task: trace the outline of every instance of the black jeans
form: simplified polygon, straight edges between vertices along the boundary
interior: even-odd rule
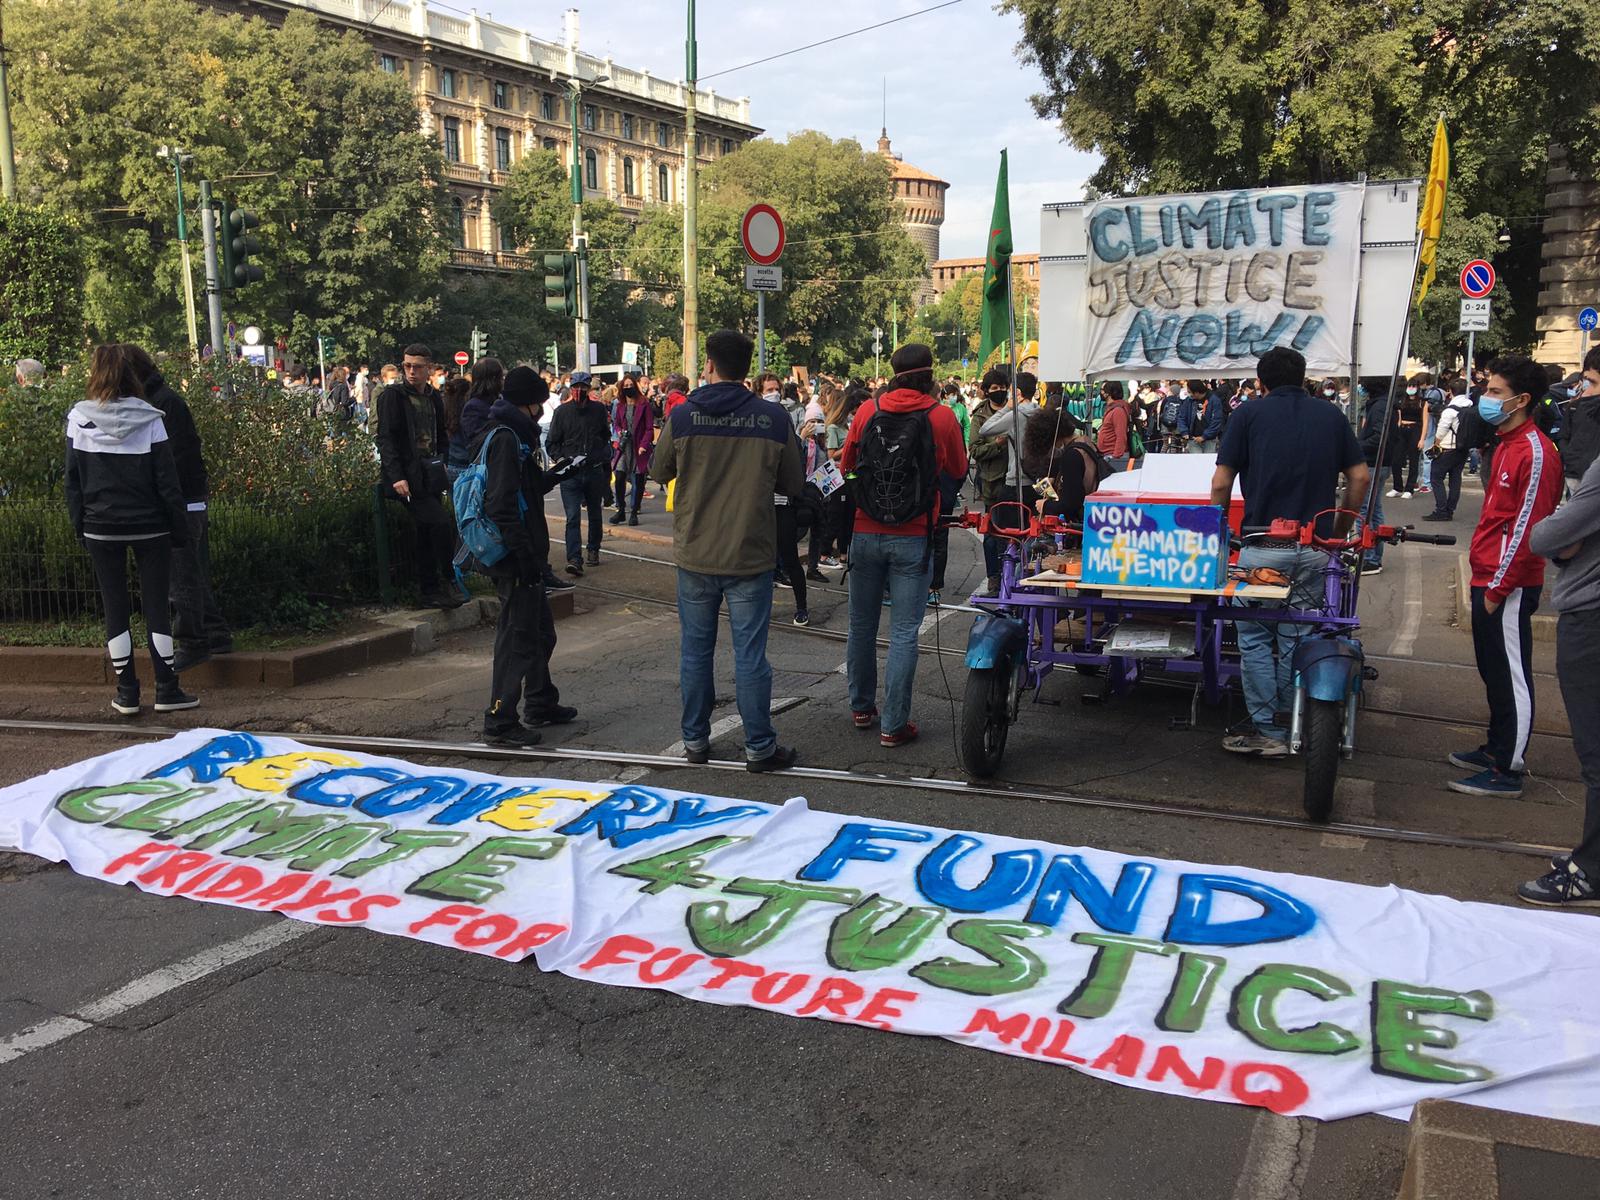
[[[173,633],[176,646],[197,651],[231,646],[232,631],[219,609],[209,581],[210,566],[207,510],[187,512],[188,546],[172,550],[170,601],[173,609]]]
[[[601,521],[604,504],[603,497],[609,475],[603,463],[599,467],[586,466],[579,471],[561,481],[560,488],[566,518],[565,535],[565,551],[568,562],[581,562],[584,547],[582,519],[586,509],[588,518],[587,549],[597,553],[602,542],[603,530]]]
[[[1460,498],[1463,474],[1469,452],[1465,450],[1443,451],[1432,461],[1430,483],[1433,491],[1436,514],[1453,515]]]
[[[823,501],[822,536],[819,556],[832,555],[842,560],[847,558],[853,531],[855,508],[847,487],[841,487]]]
[[[529,581],[499,576],[494,579],[501,605],[494,641],[490,704],[484,715],[484,732],[497,733],[513,730],[519,725],[519,706],[527,720],[535,720],[559,704],[559,693],[550,677],[549,664],[555,644],[553,621],[542,580]]]
[[[1600,608],[1560,614],[1557,629],[1557,673],[1573,736],[1573,745],[1587,790],[1582,840],[1572,856],[1591,881],[1600,882]]]
[[[107,648],[120,679],[127,681],[136,679],[132,664],[131,601],[127,572],[127,556],[131,548],[138,572],[141,597],[155,679],[159,685],[178,679],[172,667],[173,643],[168,603],[172,549],[168,535],[152,538],[124,541],[85,540],[104,604]]]
[[[1421,449],[1413,442],[1408,441],[1405,445],[1394,448],[1392,454],[1392,489],[1401,492],[1415,492],[1418,481],[1421,457]]]
[[[413,491],[409,499],[403,499],[391,492],[392,498],[405,505],[413,523],[415,538],[415,564],[416,580],[420,591],[426,593],[438,591],[443,581],[454,579],[453,561],[456,539],[455,522],[442,502],[442,495],[420,494]]]
[[[627,499],[628,487],[631,480],[633,491],[631,512],[636,515],[639,511],[643,495],[646,477],[644,472],[629,473],[625,471],[616,471],[613,476],[613,487],[616,506],[619,512],[628,509]]]
[[[792,500],[787,503],[775,505],[777,537],[777,564],[787,577],[794,595],[796,611],[807,610],[807,584],[798,551],[799,525],[796,502]]]
[[[1486,689],[1489,712],[1488,730],[1483,748],[1494,760],[1498,771],[1519,777],[1525,769],[1525,757],[1536,713],[1533,681],[1531,620],[1540,600],[1540,587],[1513,588],[1500,608],[1491,614],[1484,609],[1485,587],[1472,587],[1472,630],[1477,667]]]

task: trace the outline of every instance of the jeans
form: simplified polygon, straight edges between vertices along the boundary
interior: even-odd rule
[[[1309,625],[1280,622],[1253,622],[1241,617],[1234,620],[1240,656],[1241,681],[1247,710],[1257,733],[1280,740],[1287,738],[1287,731],[1277,724],[1277,713],[1289,711],[1293,701],[1293,657],[1301,639],[1312,631]],[[1306,547],[1267,547],[1246,545],[1239,553],[1239,567],[1246,569],[1263,566],[1275,568],[1291,578],[1290,606],[1299,609],[1316,609],[1322,607],[1324,571],[1327,564],[1326,554]],[[1238,601],[1249,607],[1258,602]]]
[[[1580,763],[1581,775],[1587,787],[1582,839],[1572,856],[1591,881],[1600,881],[1600,608],[1560,614],[1557,627],[1557,673],[1573,735],[1573,747]]]
[[[630,473],[619,469],[613,476],[613,488],[617,508],[619,513],[629,508],[626,501],[630,482],[633,490],[631,511],[634,515],[638,514],[644,491],[646,476],[644,472]]]
[[[1453,515],[1460,498],[1463,473],[1467,459],[1467,452],[1463,450],[1452,450],[1441,452],[1431,463],[1430,484],[1434,493],[1435,512],[1446,516]]]
[[[1119,456],[1106,456],[1108,464],[1112,467],[1114,473],[1120,473],[1128,470],[1129,460],[1127,455]]]
[[[1213,453],[1217,451],[1218,443],[1217,439],[1196,440],[1190,439],[1187,444],[1185,452],[1193,454]]]
[[[1375,527],[1384,524],[1383,496],[1379,481],[1375,480],[1369,497],[1373,504],[1372,522]],[[1371,550],[1365,552],[1363,559],[1364,565],[1373,566],[1381,566],[1385,542],[1377,541]],[[1355,522],[1354,529],[1359,532],[1363,523],[1359,520]],[[1362,507],[1364,513],[1366,504],[1365,500]]]
[[[210,566],[207,510],[187,512],[188,545],[172,551],[170,600],[174,612],[173,631],[175,645],[195,650],[231,647],[233,633],[219,609],[209,581]]]
[[[724,596],[728,605],[735,660],[736,703],[743,724],[747,760],[770,757],[778,744],[771,717],[772,672],[765,653],[772,607],[773,572],[743,577],[705,574],[677,569],[677,600],[680,625],[680,688],[682,696],[681,730],[686,749],[704,749],[710,742],[710,716],[714,701],[714,663],[718,618]]]
[[[588,550],[598,553],[602,540],[603,493],[607,479],[607,470],[603,467],[585,467],[572,476],[561,481],[560,490],[566,517],[565,534],[565,551],[568,562],[581,562],[583,547],[581,521],[585,508],[588,515]]]
[[[536,719],[558,702],[558,695],[549,677],[549,658],[554,645],[553,637],[547,634],[552,619],[541,580],[531,581],[498,575],[495,582],[501,605],[494,641],[490,704],[484,715],[484,732],[501,733],[515,730],[519,724],[519,708],[530,721]]]
[[[847,677],[852,712],[870,712],[876,705],[877,681],[877,637],[886,585],[890,599],[890,644],[887,657],[885,695],[880,725],[883,733],[898,733],[908,724],[918,652],[917,639],[925,608],[931,573],[927,537],[857,533],[852,540],[849,581],[849,630],[847,648]]]

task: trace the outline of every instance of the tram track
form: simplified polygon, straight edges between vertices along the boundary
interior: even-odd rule
[[[1339,820],[1317,825],[1299,818],[1109,797],[1081,796],[1037,787],[815,767],[795,767],[783,776],[860,787],[954,794],[971,798],[1034,802],[1061,806],[1288,830],[1320,835],[1333,834],[1379,841],[1541,857],[1565,851],[1568,847]],[[287,738],[324,748],[410,756],[508,762],[580,762],[659,770],[708,770],[746,774],[743,760],[713,760],[705,764],[691,764],[681,757],[589,748],[548,747],[510,748],[422,739],[292,731],[250,731],[257,736]],[[185,731],[175,727],[0,719],[0,733],[158,740]]]

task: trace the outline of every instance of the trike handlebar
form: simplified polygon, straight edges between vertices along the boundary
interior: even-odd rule
[[[975,529],[981,534],[1005,539],[1022,540],[1048,535],[1081,533],[1081,527],[1054,516],[1040,515],[1027,505],[1017,501],[994,502],[986,512],[966,511],[941,517],[940,524],[947,527],[963,527]]]
[[[1316,521],[1302,522],[1286,519],[1277,519],[1267,526],[1245,526],[1241,528],[1241,537],[1262,536],[1274,541],[1295,542],[1305,546],[1334,551],[1373,548],[1379,541],[1395,544],[1403,542],[1448,546],[1456,545],[1456,536],[1448,534],[1427,534],[1416,532],[1411,526],[1365,525],[1343,537],[1323,537],[1316,533]],[[1346,510],[1330,510],[1326,515],[1333,515]]]

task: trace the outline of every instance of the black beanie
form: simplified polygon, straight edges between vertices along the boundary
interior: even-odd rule
[[[549,387],[545,380],[529,366],[517,366],[507,373],[503,387],[503,395],[508,402],[519,407],[531,407],[542,406],[549,398]]]
[[[890,361],[893,372],[897,375],[903,375],[923,370],[932,370],[934,363],[933,352],[927,345],[916,343],[908,343],[895,350]]]

